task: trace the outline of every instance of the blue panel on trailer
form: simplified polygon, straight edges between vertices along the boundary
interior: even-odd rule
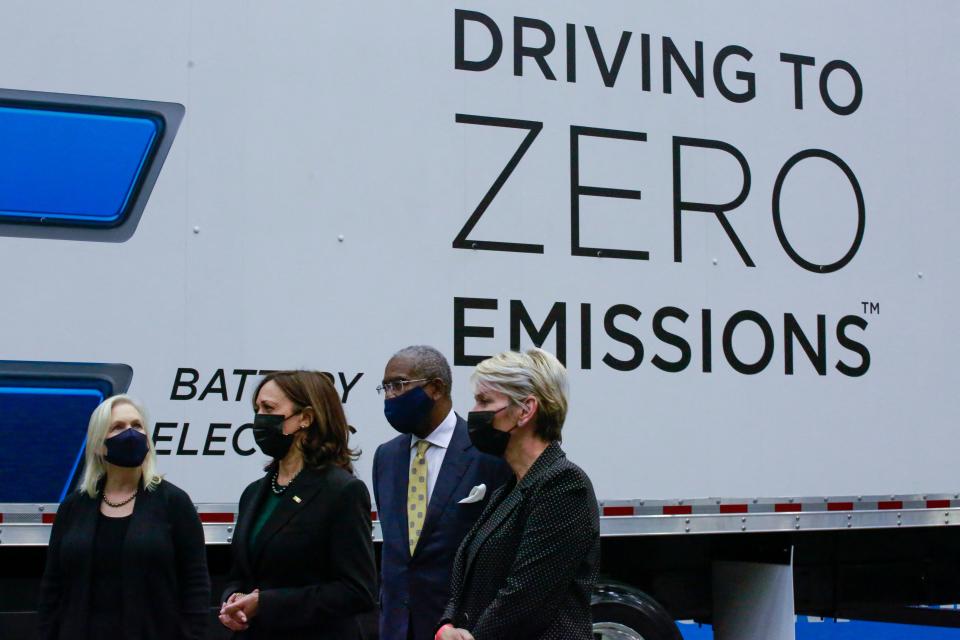
[[[0,219],[27,221],[31,219],[97,226],[109,226],[121,223],[129,210],[133,195],[156,147],[156,141],[162,125],[160,119],[147,115],[114,114],[19,106],[2,106],[0,110]]]
[[[811,621],[805,616],[799,616],[796,626],[796,640],[960,640],[960,629],[872,622],[852,621],[839,621],[828,619],[821,621]],[[684,640],[713,640],[714,634],[710,625],[681,624],[678,625]]]
[[[0,459],[0,502],[50,503],[62,500],[71,483],[82,453],[89,419],[94,409],[104,398],[104,392],[96,388],[78,388],[74,386],[10,386],[0,386]]]

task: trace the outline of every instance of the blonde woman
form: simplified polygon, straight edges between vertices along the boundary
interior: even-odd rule
[[[481,452],[505,458],[515,477],[497,490],[460,546],[453,567],[450,598],[435,640],[496,640],[515,637],[527,640],[588,640],[592,639],[590,600],[597,577],[600,555],[598,506],[591,482],[582,470],[567,459],[559,444],[568,406],[566,369],[554,356],[537,348],[524,353],[505,352],[481,362],[472,377],[476,405],[468,415],[468,430],[473,445]]]
[[[202,526],[187,493],[158,476],[145,411],[134,399],[120,394],[101,402],[89,420],[85,454],[85,467],[81,487],[60,505],[52,530],[40,595],[40,637],[51,640],[84,637],[90,640],[126,638],[155,639],[200,639],[205,635],[210,593]]]

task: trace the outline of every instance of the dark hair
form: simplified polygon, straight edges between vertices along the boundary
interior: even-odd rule
[[[349,449],[349,435],[350,431],[340,398],[327,374],[316,371],[292,370],[268,373],[259,383],[253,396],[254,405],[261,389],[267,382],[273,381],[300,411],[312,409],[313,418],[300,445],[305,467],[318,468],[330,464],[340,467],[352,473],[353,469],[352,462],[358,458],[361,451]]]
[[[391,358],[399,358],[410,359],[412,366],[412,374],[417,378],[424,378],[434,380],[440,380],[444,386],[444,393],[447,398],[451,397],[452,379],[451,371],[448,361],[440,351],[433,347],[426,345],[412,345],[397,351]]]

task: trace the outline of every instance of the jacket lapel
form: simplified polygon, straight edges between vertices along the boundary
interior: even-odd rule
[[[239,517],[234,533],[237,544],[233,547],[240,574],[246,576],[252,575],[251,566],[251,558],[249,542],[250,528],[256,515],[258,514],[266,494],[270,489],[270,484],[267,478],[262,478],[258,483],[256,491],[249,505]]]
[[[489,518],[485,517],[487,511],[479,518],[480,527],[474,533],[475,540],[471,542],[465,541],[464,545],[468,552],[464,571],[464,575],[468,575],[473,561],[488,537],[503,524],[506,520],[523,501],[526,493],[542,481],[544,472],[552,466],[556,461],[565,456],[558,444],[552,442],[539,456],[519,483],[509,482],[497,492],[499,497],[500,492],[509,492],[499,505],[495,505],[493,499],[488,505],[487,510],[494,509]]]
[[[261,530],[250,553],[251,567],[257,563],[266,545],[317,493],[325,485],[326,469],[303,469],[282,495],[281,500]],[[261,491],[271,490],[268,482],[264,481]]]
[[[85,492],[73,508],[74,512],[70,514],[70,537],[83,542],[85,548],[81,558],[78,575],[88,582],[92,578],[93,550],[99,512],[99,498],[90,498]],[[79,622],[86,628],[87,616],[91,590],[85,588],[80,590],[83,600],[78,609],[82,616]]]
[[[449,504],[456,488],[458,487],[466,471],[473,462],[473,458],[465,454],[472,446],[467,431],[465,422],[459,417],[441,466],[437,481],[430,499],[424,525],[419,540],[425,540]],[[407,509],[403,509],[405,515]]]
[[[389,509],[389,513],[399,515],[395,524],[399,529],[398,536],[402,538],[405,557],[409,560],[410,554],[408,540],[408,520],[406,503],[409,478],[411,435],[396,441],[399,449],[385,458],[392,464],[392,491],[387,498],[388,504],[384,505],[385,510]]]
[[[143,577],[140,571],[142,563],[135,557],[134,545],[124,543],[121,551],[123,566],[122,575],[123,627],[121,635],[125,637],[132,637],[136,635],[137,623],[132,614],[137,611],[144,598],[142,593]],[[126,540],[135,539],[143,539],[149,535],[148,531],[152,524],[165,521],[167,519],[154,516],[153,512],[160,507],[151,492],[145,489],[141,479],[126,535]]]
[[[492,511],[489,518],[481,517],[478,521],[479,528],[475,529],[472,536],[468,536],[463,545],[467,552],[464,575],[469,575],[474,559],[487,539],[513,512],[523,501],[523,490],[511,481],[498,490],[497,501],[491,500],[486,509]],[[502,493],[506,493],[505,497],[501,497]]]

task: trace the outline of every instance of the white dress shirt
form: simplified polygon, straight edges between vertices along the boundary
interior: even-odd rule
[[[427,448],[425,455],[428,473],[427,480],[427,500],[429,504],[446,452],[452,438],[457,422],[457,418],[455,413],[452,409],[445,418],[424,440],[430,442],[431,446]],[[416,444],[422,439],[414,435],[411,439],[411,451],[410,460],[411,468],[416,456]]]

